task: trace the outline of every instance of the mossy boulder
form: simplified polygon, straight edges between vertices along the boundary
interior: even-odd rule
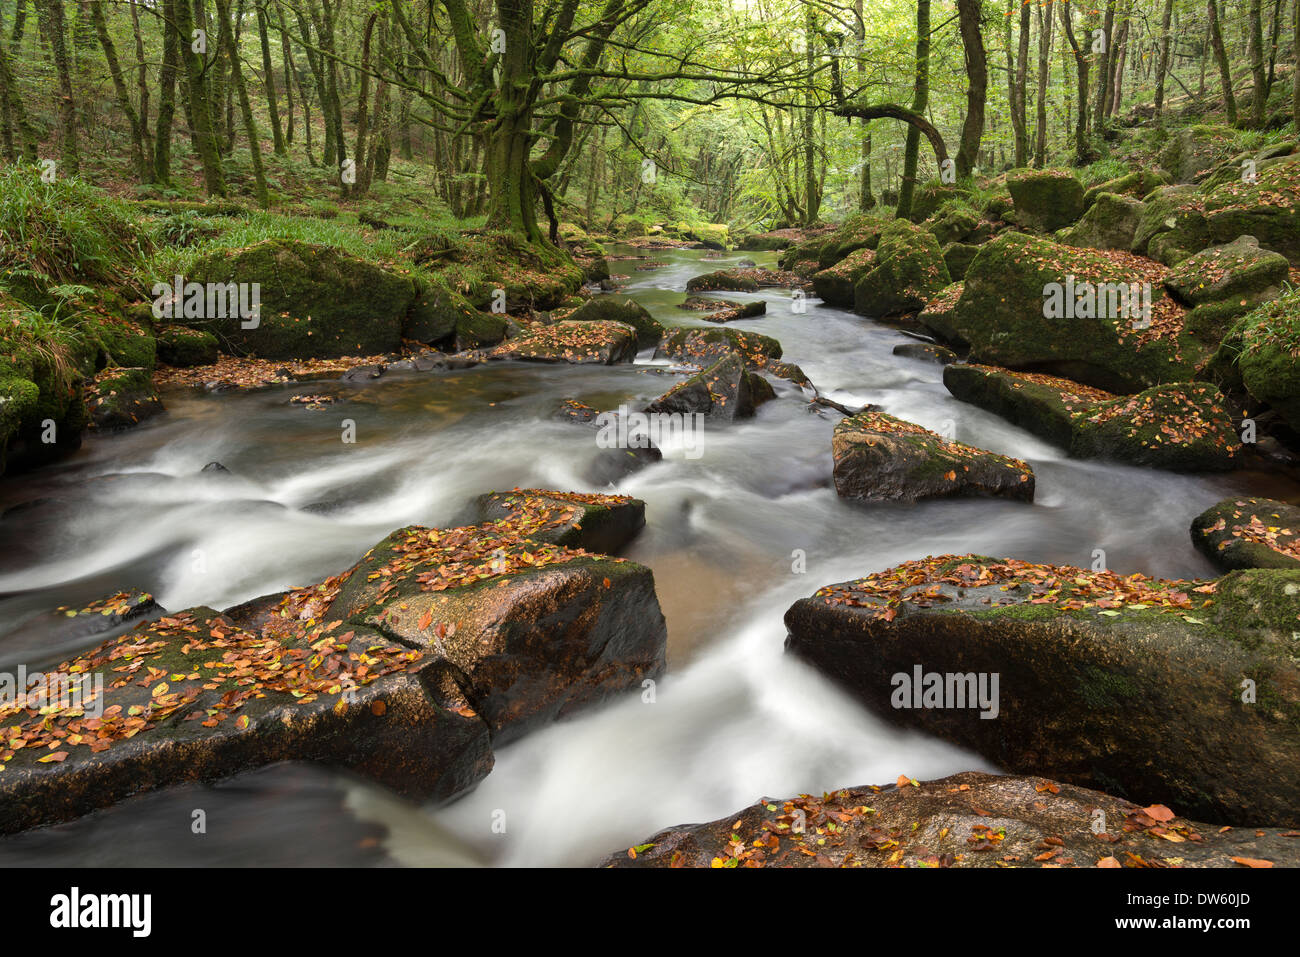
[[[1108,250],[1130,250],[1142,212],[1142,203],[1132,198],[1116,194],[1102,193],[1088,209],[1078,223],[1061,231],[1057,236],[1058,240],[1067,245]]]
[[[1020,225],[1051,232],[1074,223],[1084,213],[1084,188],[1072,171],[1059,169],[1015,170],[1007,174],[1006,184],[1015,206],[1015,219]]]
[[[648,413],[702,415],[708,418],[729,421],[753,416],[759,405],[775,397],[772,387],[762,376],[748,370],[742,357],[733,351],[707,368],[683,381],[647,405],[644,411]]]
[[[1090,188],[1085,192],[1084,201],[1085,207],[1091,207],[1102,194],[1111,194],[1140,200],[1156,189],[1170,184],[1170,177],[1161,170],[1140,169],[1123,176],[1104,181]]]
[[[940,246],[932,233],[904,220],[894,220],[882,231],[872,268],[859,279],[855,287],[854,310],[859,313],[879,318],[917,312],[937,293],[952,282]]]
[[[917,317],[917,321],[923,326],[945,341],[961,347],[968,345],[962,337],[955,324],[955,312],[964,290],[964,281],[959,281],[946,286],[930,299]]]
[[[1072,457],[1113,459],[1127,464],[1181,471],[1221,471],[1236,467],[1243,449],[1221,393],[1208,383],[1174,383],[1157,386],[1132,396],[1118,397],[1066,379],[1034,373],[1020,373],[974,364],[953,364],[944,369],[944,384],[956,398],[975,404],[1066,450]]]
[[[1194,545],[1212,562],[1222,570],[1257,568],[1300,569],[1300,507],[1276,500],[1252,497],[1238,498],[1223,499],[1193,519],[1190,531]]]
[[[1271,163],[1260,164],[1254,181],[1248,183],[1239,177],[1214,189],[1203,201],[1210,236],[1216,242],[1228,242],[1242,235],[1254,236],[1263,247],[1286,256],[1292,265],[1300,266],[1300,154],[1279,159]]]
[[[475,310],[471,310],[457,317],[455,329],[455,343],[458,351],[470,351],[499,345],[506,337],[511,322],[506,315]]]
[[[197,261],[186,280],[204,284],[257,283],[260,291],[260,314],[255,318],[208,316],[178,320],[186,325],[211,332],[229,353],[271,359],[373,355],[399,349],[404,321],[417,292],[412,279],[357,258],[331,246],[271,238],[247,247],[219,250]]]
[[[477,335],[475,329],[482,314],[477,312],[465,297],[436,282],[417,277],[414,281],[416,293],[402,322],[401,335],[403,339],[427,345],[443,344],[449,341],[460,332],[464,332],[467,340],[480,345],[494,344],[500,340],[484,329],[482,339]]]
[[[414,263],[430,272],[446,286],[463,294],[474,308],[482,310],[498,308],[503,298],[506,312],[554,309],[579,289],[584,281],[584,270],[566,250],[549,245],[529,243],[514,233],[495,231],[479,231],[451,234],[439,231],[419,238],[410,246]]]
[[[774,338],[757,333],[727,328],[693,328],[679,327],[669,331],[657,348],[654,356],[674,358],[704,369],[734,351],[743,357],[748,369],[765,369],[771,361],[781,359],[782,345]]]
[[[909,217],[912,223],[920,224],[934,215],[937,210],[947,202],[954,200],[968,203],[972,198],[971,192],[963,187],[945,184],[937,180],[918,185],[914,191]]]
[[[644,348],[656,345],[665,333],[665,327],[652,317],[648,310],[631,299],[607,295],[599,295],[589,299],[566,317],[569,322],[600,321],[610,321],[623,323],[636,329],[638,346]]]
[[[1043,774],[1064,782],[1104,789],[1141,804],[1163,803],[1215,823],[1295,827],[1300,819],[1294,796],[1300,786],[1300,682],[1295,625],[1300,609],[1300,571],[1238,570],[1218,580],[1166,581],[1133,575],[972,555],[929,558],[821,589],[786,612],[787,649],[848,689],[863,704],[892,723],[925,731],[974,750],[1007,772]],[[939,675],[938,706],[925,707],[920,695],[900,699],[898,674],[909,679],[918,672]],[[961,675],[988,686],[997,675],[996,717],[965,694]]]
[[[1213,168],[1228,155],[1235,135],[1231,128],[1224,126],[1199,125],[1179,130],[1173,133],[1159,154],[1159,166],[1168,172],[1175,182],[1181,184],[1192,183],[1202,174]]]
[[[1170,266],[1174,265],[1211,244],[1210,233],[1205,213],[1204,198],[1192,186],[1174,186],[1160,189],[1145,199],[1130,250],[1136,254],[1148,256]]]
[[[219,347],[216,338],[210,332],[178,325],[169,325],[154,329],[157,343],[157,357],[161,362],[174,367],[189,367],[207,365],[217,362]]]
[[[819,271],[812,276],[814,293],[828,304],[845,307],[852,307],[854,303],[856,283],[874,266],[877,254],[875,250],[864,247],[850,253],[834,265]]]
[[[819,267],[823,269],[828,268],[840,262],[854,252],[865,249],[874,250],[877,246],[886,221],[868,214],[863,213],[851,216],[832,232],[821,240],[816,252],[816,257]]]
[[[118,431],[132,427],[147,418],[164,410],[149,369],[110,367],[96,377],[86,396],[91,426],[100,431]]]
[[[922,223],[923,227],[930,231],[942,246],[957,242],[977,241],[988,238],[989,230],[978,212],[964,200],[948,200],[943,203],[935,213]]]
[[[960,299],[953,313],[950,338],[970,345],[972,361],[1018,369],[1029,369],[1060,375],[1112,392],[1134,392],[1162,382],[1190,380],[1207,353],[1182,328],[1183,307],[1169,299],[1160,284],[1166,272],[1159,264],[1128,254],[1081,249],[1018,233],[1005,233],[984,246],[969,266]],[[1145,304],[1137,302],[1150,290],[1150,314],[1144,318]]]
[[[563,321],[547,326],[537,325],[499,345],[488,354],[491,358],[541,362],[609,365],[633,362],[638,349],[637,330],[631,326],[620,322],[594,320],[590,321]]]
[[[1240,236],[1232,243],[1208,248],[1191,256],[1172,269],[1164,280],[1165,287],[1175,298],[1189,306],[1230,301],[1243,308],[1276,298],[1290,271],[1290,264],[1284,256],[1261,247],[1253,236]]]
[[[953,242],[943,248],[943,259],[951,278],[955,281],[959,281],[963,279],[970,264],[981,249],[979,245]]]
[[[688,292],[707,291],[728,291],[757,292],[761,286],[758,281],[743,270],[719,270],[693,277],[687,283],[686,288]]]
[[[582,270],[584,280],[588,282],[600,282],[611,277],[603,246],[575,224],[561,224],[559,234],[574,260]]]
[[[1025,462],[950,440],[920,426],[880,412],[865,411],[841,420],[835,427],[832,444],[835,488],[839,497],[871,501],[915,501],[929,498],[976,495],[1005,497],[1029,502],[1033,499],[1035,483],[1032,469]]]
[[[1249,313],[1238,321],[1224,341],[1216,359],[1234,367],[1244,386],[1251,396],[1275,409],[1293,429],[1300,430],[1300,290],[1292,289],[1278,299]]]

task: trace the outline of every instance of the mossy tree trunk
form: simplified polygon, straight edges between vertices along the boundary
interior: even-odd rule
[[[195,148],[199,156],[204,176],[205,190],[209,196],[226,197],[227,190],[218,141],[211,117],[211,105],[203,55],[196,51],[193,35],[195,29],[194,10],[188,0],[176,0],[174,7],[176,28],[187,88],[188,109]]]
[[[1208,27],[1212,49],[1219,70],[1224,101],[1225,112],[1230,125],[1235,126],[1239,123],[1231,73],[1219,21],[1217,0],[1207,0]]]
[[[79,171],[79,157],[77,139],[76,106],[71,76],[71,62],[67,44],[65,22],[62,0],[38,0],[38,14],[51,49],[57,77],[58,89],[58,125],[61,163],[63,173],[74,174]]]
[[[914,95],[911,112],[922,117],[928,105],[929,90],[930,24],[930,0],[918,0],[917,11],[917,35]],[[897,218],[907,218],[910,214],[916,184],[921,130],[914,124],[909,124],[904,151],[904,160],[897,211]]]
[[[176,26],[176,0],[164,0],[162,7],[163,17],[163,58],[159,73],[159,100],[154,143],[154,177],[156,182],[165,184],[170,182],[171,142],[175,108],[176,83],[180,67],[180,39]]]
[[[91,18],[108,66],[118,107],[126,119],[130,132],[133,158],[139,182],[146,183],[153,179],[153,163],[147,153],[140,118],[131,99],[113,41],[108,31],[102,0],[92,0],[90,7]]]
[[[955,161],[957,177],[964,178],[970,175],[977,164],[984,126],[988,76],[986,51],[982,31],[982,0],[957,0],[960,33],[962,38],[968,84],[966,113],[963,124],[960,145]]]
[[[1162,15],[1160,40],[1154,104],[1155,118],[1160,121],[1163,112],[1166,76],[1169,69],[1171,40],[1170,31],[1174,4],[1174,0],[1165,0]]]
[[[222,32],[226,45],[225,52],[230,62],[230,79],[238,100],[249,149],[254,176],[255,192],[259,205],[265,208],[270,206],[268,188],[263,163],[259,136],[246,86],[238,53],[234,24],[229,22],[231,14],[229,0],[216,0],[218,15],[223,22],[224,28]]]

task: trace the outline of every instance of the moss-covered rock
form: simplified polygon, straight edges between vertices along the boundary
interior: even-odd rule
[[[427,345],[443,344],[450,340],[459,332],[464,332],[467,340],[475,343],[469,348],[498,343],[501,337],[492,338],[498,324],[489,322],[481,325],[493,325],[493,332],[489,333],[486,328],[478,329],[480,313],[474,310],[466,298],[439,283],[416,277],[414,283],[416,294],[402,322],[401,335],[403,339]],[[504,336],[504,323],[499,330]]]
[[[464,294],[474,308],[484,310],[496,307],[504,295],[506,311],[544,310],[556,307],[580,288],[584,280],[584,270],[567,251],[547,244],[531,244],[512,232],[476,231],[450,235],[440,231],[420,238],[412,246],[412,256],[416,264],[435,274],[447,287]]]
[[[978,253],[981,246],[977,245],[953,242],[943,248],[943,254],[944,262],[953,281],[959,281],[963,279],[970,264]]]
[[[1091,207],[1103,193],[1107,193],[1119,196],[1124,196],[1140,200],[1156,189],[1170,184],[1170,176],[1161,170],[1139,169],[1120,177],[1103,182],[1092,187],[1085,192],[1084,201],[1085,207]]]
[[[571,322],[598,321],[610,321],[623,323],[636,329],[638,346],[644,348],[657,344],[665,332],[664,326],[652,317],[647,309],[630,299],[606,295],[592,297],[565,318]]]
[[[1300,819],[1293,797],[1300,786],[1300,678],[1294,630],[1300,607],[1300,571],[1241,570],[1216,581],[1162,581],[1131,575],[976,556],[944,556],[911,562],[853,581],[829,586],[798,602],[786,613],[787,648],[841,684],[872,710],[894,723],[925,730],[978,752],[1007,772],[1045,774],[1065,782],[1103,788],[1142,804],[1162,803],[1213,822],[1295,827]],[[910,698],[899,702],[897,674],[912,677],[918,671],[940,675],[938,707]],[[986,692],[997,675],[996,719],[984,719],[989,709],[947,685],[944,676],[984,676]]]
[[[958,356],[953,351],[932,343],[922,342],[908,342],[896,345],[892,350],[892,354],[945,365],[958,361]]]
[[[197,262],[186,280],[203,284],[259,284],[261,310],[255,320],[237,315],[188,317],[177,321],[211,332],[229,353],[274,359],[371,355],[399,349],[403,323],[416,294],[413,279],[389,271],[330,246],[272,239],[243,248],[218,250]]]
[[[761,286],[758,281],[743,270],[719,270],[693,277],[687,283],[687,292],[708,291],[730,291],[757,292]]]
[[[875,250],[867,248],[860,248],[840,260],[834,265],[819,271],[812,276],[813,289],[816,295],[832,306],[853,307],[857,282],[874,266],[877,254]]]
[[[854,310],[861,314],[881,318],[920,311],[929,299],[952,282],[939,244],[931,232],[902,220],[895,220],[882,230],[873,267],[859,279],[855,287]]]
[[[968,269],[960,299],[953,314],[950,338],[970,344],[972,361],[1013,368],[1041,370],[1113,392],[1133,392],[1165,381],[1188,381],[1209,353],[1186,333],[1182,320],[1185,310],[1165,294],[1161,283],[1167,271],[1157,263],[1128,254],[1080,249],[1017,233],[1005,233],[983,247]],[[1150,316],[1144,316],[1143,292],[1150,290]]]
[[[217,362],[219,347],[216,338],[210,332],[178,325],[169,325],[156,328],[155,333],[157,345],[157,357],[161,362],[174,367],[189,367],[207,365]]]
[[[757,333],[727,328],[708,329],[679,327],[669,331],[656,350],[655,356],[672,358],[704,368],[733,352],[740,354],[750,370],[766,368],[771,360],[781,359],[782,345],[774,338]]]
[[[1191,524],[1191,534],[1194,545],[1216,565],[1226,571],[1249,568],[1275,568],[1300,569],[1300,507],[1271,499],[1248,497],[1224,499],[1196,517]]]
[[[964,282],[960,281],[946,286],[930,299],[917,317],[918,322],[943,340],[963,348],[968,345],[958,329],[955,320],[955,313],[964,289]]]
[[[1205,198],[1204,205],[1210,236],[1217,242],[1228,242],[1242,235],[1255,236],[1262,246],[1286,256],[1293,265],[1300,265],[1300,155],[1282,158],[1273,164],[1261,164],[1254,182],[1246,182],[1240,177],[1216,188]]]
[[[1174,383],[1158,386],[1132,396],[1117,397],[1066,379],[1034,373],[1020,373],[974,364],[953,364],[944,369],[944,384],[955,397],[986,409],[1060,447],[1074,457],[1111,459],[1134,465],[1182,471],[1220,471],[1236,467],[1241,454],[1241,443],[1220,392],[1207,383]]]
[[[1176,183],[1191,183],[1228,156],[1234,137],[1234,130],[1225,126],[1198,125],[1174,132],[1159,154],[1159,166],[1167,171]]]
[[[1130,250],[1138,255],[1145,255],[1171,266],[1211,244],[1210,232],[1205,214],[1204,199],[1192,186],[1174,186],[1160,189],[1145,198]]]
[[[1074,223],[1084,213],[1084,189],[1076,176],[1070,170],[1056,169],[1038,170],[1015,170],[1007,174],[1006,184],[1014,203],[1016,220],[1020,225],[1051,232]]]
[[[1164,280],[1165,288],[1180,301],[1190,306],[1229,301],[1243,308],[1276,298],[1289,273],[1290,264],[1284,256],[1261,247],[1253,236],[1240,236],[1232,243],[1208,248],[1188,258],[1171,270]]]
[[[645,407],[646,413],[681,414],[701,414],[708,418],[729,421],[753,416],[759,405],[775,397],[771,385],[761,376],[748,370],[742,357],[733,351],[707,368],[683,381]]]
[[[947,200],[922,225],[933,234],[942,246],[957,242],[977,242],[991,235],[991,231],[975,208],[962,199]]]
[[[969,202],[972,198],[970,191],[961,186],[949,185],[936,180],[917,185],[914,193],[909,218],[914,223],[919,224],[930,218],[942,205],[951,200]]]
[[[509,329],[509,320],[506,315],[472,310],[457,317],[455,343],[458,351],[471,351],[495,346],[503,342]]]
[[[1058,240],[1066,245],[1111,250],[1130,250],[1142,212],[1142,203],[1132,198],[1116,194],[1102,193],[1088,209],[1078,223],[1061,231],[1057,236]]]
[[[1274,301],[1258,308],[1240,319],[1225,339],[1216,360],[1223,359],[1225,364],[1234,366],[1244,386],[1251,396],[1277,410],[1292,428],[1300,430],[1300,290],[1293,289]]]
[[[835,488],[840,497],[873,501],[915,501],[928,498],[973,495],[1000,496],[1025,501],[1033,500],[1035,483],[1032,469],[1025,462],[947,439],[916,424],[878,412],[865,411],[837,422],[832,443]]]
[[[577,364],[597,364],[610,365],[633,361],[638,349],[636,328],[620,322],[591,320],[578,322],[564,321],[547,326],[535,326],[499,345],[488,354],[493,358],[543,362],[563,362]]]
[[[863,213],[852,215],[832,232],[818,241],[815,254],[819,267],[823,269],[828,268],[840,262],[854,252],[865,249],[874,250],[877,246],[883,229],[888,221]],[[814,252],[810,246],[809,253]]]
[[[86,397],[92,427],[100,431],[118,431],[132,427],[141,421],[164,410],[149,369],[110,367],[96,377]]]

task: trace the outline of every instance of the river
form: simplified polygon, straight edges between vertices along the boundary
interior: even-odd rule
[[[981,758],[936,739],[888,726],[783,651],[785,608],[817,588],[926,555],[972,552],[1089,567],[1100,548],[1110,569],[1169,577],[1212,576],[1214,570],[1192,547],[1187,528],[1194,515],[1229,494],[1294,494],[1294,488],[1269,475],[1190,476],[1066,458],[1060,450],[946,393],[939,365],[892,355],[903,333],[810,298],[798,313],[787,290],[764,290],[768,315],[732,325],[774,336],[824,393],[849,406],[876,402],[892,414],[1031,463],[1038,479],[1034,505],[979,499],[868,506],[841,501],[832,488],[830,440],[837,413],[818,414],[788,385],[750,421],[707,426],[700,458],[675,448],[618,487],[647,502],[647,527],[624,554],[653,569],[669,632],[669,667],[650,702],[633,693],[501,748],[493,772],[475,791],[444,807],[417,808],[340,772],[289,765],[145,796],[65,825],[0,839],[0,865],[430,864],[585,865],[667,826],[722,817],[760,798],[990,768]],[[234,394],[171,393],[167,413],[120,435],[91,437],[76,455],[50,468],[0,481],[0,511],[40,498],[0,519],[0,670],[55,664],[81,648],[56,646],[20,626],[31,615],[133,586],[149,591],[169,610],[203,603],[217,608],[338,573],[395,527],[452,522],[479,491],[516,487],[597,490],[582,482],[583,466],[597,455],[593,432],[552,418],[566,397],[603,409],[650,400],[681,378],[644,353],[633,366],[569,367],[492,363],[448,374],[394,373],[372,383],[316,382]],[[706,264],[699,250],[653,251],[665,267],[632,272],[625,291],[667,325],[706,325],[696,313],[678,309],[688,277],[749,258],[771,265],[774,254],[736,253]],[[294,394],[324,392],[346,400],[319,412],[288,403]],[[206,811],[206,833],[192,832],[195,808]],[[342,442],[343,419],[355,422],[356,443]],[[612,261],[614,272],[629,272],[636,262]],[[213,460],[229,473],[200,473]]]

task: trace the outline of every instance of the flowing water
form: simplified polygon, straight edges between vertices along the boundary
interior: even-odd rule
[[[291,764],[246,774],[215,786],[188,786],[140,797],[78,821],[0,840],[0,864],[589,864],[666,826],[724,816],[760,798],[986,768],[983,759],[928,736],[897,730],[864,711],[818,675],[782,653],[785,608],[819,587],[930,554],[971,552],[1088,566],[1101,548],[1110,569],[1176,578],[1214,574],[1190,544],[1187,528],[1195,514],[1227,495],[1292,492],[1272,477],[1245,473],[1203,478],[1065,458],[1059,450],[946,393],[938,365],[891,355],[903,333],[811,299],[796,313],[787,290],[767,290],[768,315],[732,325],[774,336],[824,393],[852,407],[868,403],[971,444],[1029,460],[1038,478],[1034,505],[980,499],[868,506],[841,501],[831,485],[830,435],[839,414],[815,410],[788,384],[749,421],[706,426],[698,459],[669,446],[662,461],[626,478],[618,489],[647,501],[647,527],[624,554],[653,569],[669,632],[669,668],[650,703],[633,693],[501,748],[493,772],[476,790],[444,808],[416,808],[346,774]],[[681,378],[645,354],[631,367],[574,367],[494,363],[452,373],[393,373],[373,383],[316,382],[220,396],[179,391],[166,397],[168,412],[123,435],[90,438],[74,458],[0,485],[0,620],[0,671],[56,664],[85,645],[59,645],[22,623],[57,606],[83,603],[127,586],[148,590],[168,610],[203,604],[218,608],[335,574],[395,527],[452,523],[475,493],[514,486],[590,490],[581,477],[596,455],[595,432],[552,418],[560,400],[573,397],[602,410],[652,399]],[[688,277],[751,257],[770,264],[772,254],[738,254],[705,264],[694,250],[653,253],[668,266],[633,273],[625,291],[667,325],[707,325],[678,307]],[[344,401],[317,412],[287,401],[300,392],[336,394]],[[195,807],[208,813],[207,833],[190,832]],[[345,418],[355,423],[356,443],[342,442]],[[213,460],[230,471],[200,473]]]

